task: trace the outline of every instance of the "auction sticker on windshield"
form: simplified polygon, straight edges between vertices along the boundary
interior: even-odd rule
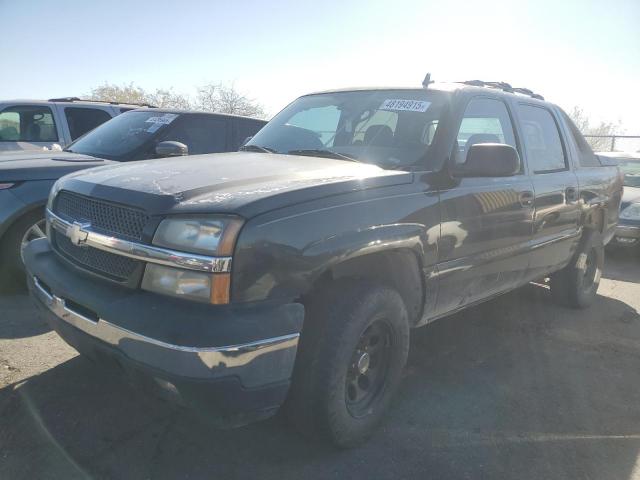
[[[168,113],[161,116],[156,116],[148,118],[144,123],[151,123],[152,125],[148,127],[146,131],[150,133],[153,133],[160,129],[162,126],[170,124],[174,120],[179,116],[176,114],[172,114]]]
[[[165,115],[151,117],[146,120],[146,123],[150,123],[169,124],[179,115],[176,114],[163,114]]]
[[[395,99],[386,99],[379,108],[381,110],[407,111],[420,112],[426,112],[431,102],[415,100]]]

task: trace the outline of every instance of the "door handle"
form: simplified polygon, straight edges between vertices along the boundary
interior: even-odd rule
[[[565,195],[566,201],[567,203],[576,202],[578,199],[578,192],[576,188],[572,187],[568,187],[565,191]]]
[[[522,207],[529,207],[533,205],[534,199],[534,193],[531,191],[524,191],[519,194],[519,202]]]

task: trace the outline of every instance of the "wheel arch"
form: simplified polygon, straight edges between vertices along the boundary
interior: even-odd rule
[[[410,324],[415,325],[421,317],[424,304],[425,288],[422,257],[415,249],[405,247],[384,250],[356,255],[331,265],[317,278],[305,296],[305,298],[313,297],[321,292],[325,291],[336,282],[353,281],[372,282],[394,288],[402,298],[408,313]]]
[[[6,236],[19,221],[26,216],[30,215],[40,210],[44,213],[46,203],[32,203],[34,204],[25,205],[25,207],[17,211],[0,224],[0,245],[5,240]]]

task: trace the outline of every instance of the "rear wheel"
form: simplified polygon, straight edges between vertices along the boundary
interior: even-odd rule
[[[575,308],[585,308],[592,304],[596,296],[604,263],[604,248],[600,233],[594,230],[585,231],[576,255],[569,265],[562,270],[552,275],[550,279],[550,286],[552,294],[558,303]]]
[[[6,233],[0,245],[0,261],[1,267],[0,287],[4,290],[16,290],[23,289],[25,281],[24,268],[23,250],[29,242],[46,236],[46,222],[41,210],[29,213],[15,222]]]
[[[400,380],[407,357],[409,345],[409,327],[406,309],[400,295],[394,290],[387,287],[371,285],[346,286],[342,284],[314,304],[310,305],[302,337],[291,390],[286,407],[289,419],[303,434],[322,437],[340,447],[350,447],[360,444],[370,436],[382,420]]]

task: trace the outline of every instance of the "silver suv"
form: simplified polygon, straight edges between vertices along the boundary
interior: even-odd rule
[[[134,104],[124,104],[113,102],[103,102],[87,100],[82,100],[76,97],[61,98],[46,100],[17,100],[0,102],[0,152],[33,149],[52,148],[56,144],[63,148],[82,135],[123,112],[143,106],[150,107],[150,105]]]

